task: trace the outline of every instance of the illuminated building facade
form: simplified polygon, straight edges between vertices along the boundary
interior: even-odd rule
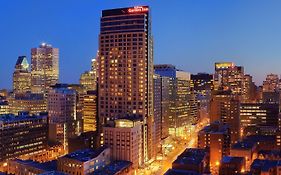
[[[268,103],[241,103],[240,108],[240,114],[241,130],[246,132],[244,133],[247,134],[247,128],[258,128],[263,129],[270,128],[274,128],[278,129],[279,126],[278,122],[279,106],[278,104]]]
[[[67,89],[67,85],[57,84],[59,85],[54,86],[49,90],[47,108],[49,120],[49,139],[52,141],[57,141],[64,145],[65,146],[67,146],[67,139],[74,136],[78,135],[79,130],[77,126],[76,113],[76,91],[71,89]]]
[[[210,103],[210,122],[220,121],[221,122],[228,125],[230,129],[231,137],[231,142],[232,144],[237,142],[240,138],[240,114],[239,116],[240,108],[240,101],[238,96],[231,93],[231,91],[215,91],[212,93],[212,97]]]
[[[47,111],[47,107],[46,100],[44,96],[44,94],[36,94],[29,92],[22,94],[13,94],[8,98],[10,110],[10,114],[11,113],[15,115],[19,113],[17,112],[23,111],[27,111],[31,114],[33,114],[37,115],[42,112],[46,112]]]
[[[242,98],[246,95],[245,86],[244,67],[240,66],[236,66],[233,62],[217,62],[219,63],[215,63],[215,67],[214,84],[214,89],[217,90],[221,90],[228,91],[230,90],[233,94],[237,95],[243,100]]]
[[[59,80],[59,50],[58,48],[54,48],[50,45],[45,43],[43,43],[38,47],[40,48],[32,48],[31,51],[31,89],[33,93],[46,93],[47,90],[50,89],[50,86],[55,85]]]
[[[207,112],[209,109],[209,104],[211,96],[211,91],[214,89],[213,84],[213,75],[205,73],[200,73],[196,74],[192,74],[191,77],[191,87],[193,90],[196,96],[196,99],[200,108],[198,109],[203,110],[204,110]]]
[[[164,64],[162,65],[155,65],[154,68],[155,73],[160,75],[162,80],[162,105],[163,110],[162,113],[164,121],[167,117],[168,126],[169,130],[169,134],[177,136],[185,136],[186,133],[191,124],[196,123],[197,117],[197,105],[196,101],[195,96],[191,88],[190,73],[178,70],[177,70],[175,66],[171,65]]]
[[[267,75],[265,82],[264,80],[263,83],[263,92],[274,92],[279,91],[279,78],[277,74],[271,74]]]
[[[86,90],[96,90],[97,88],[97,63],[96,59],[92,59],[91,70],[89,71],[87,71],[82,74],[81,73],[80,80],[80,84],[84,86]]]
[[[84,86],[87,90],[96,90],[96,82],[97,80],[94,73],[91,71],[88,71],[84,72],[82,75],[81,73],[80,80],[80,84]]]
[[[45,149],[47,146],[48,126],[47,115],[42,114],[39,116],[34,116],[36,115],[31,116],[27,113],[23,112],[16,116],[12,114],[0,115],[0,142],[2,146],[0,148],[0,162],[4,161],[24,155],[29,154],[33,154],[38,151]]]
[[[2,114],[6,114],[10,113],[10,109],[9,105],[7,101],[0,101],[0,116]]]
[[[156,155],[153,155],[154,149],[152,138],[153,138],[153,121],[154,123],[153,114],[153,41],[151,31],[151,20],[148,6],[142,6],[138,7],[134,7],[106,10],[102,10],[101,25],[99,39],[98,73],[98,93],[99,95],[98,100],[99,120],[103,126],[107,121],[133,114],[142,116],[143,124],[143,157],[146,162],[151,159]]]
[[[257,88],[254,82],[253,81],[252,76],[248,74],[247,73],[244,77],[245,80],[244,85],[244,91],[245,93],[243,95],[243,100],[244,100],[243,102],[251,103],[256,102],[258,101],[257,94]]]
[[[98,122],[97,121],[97,95],[96,91],[87,91],[87,93],[88,94],[84,95],[83,102],[83,107],[82,111],[83,119],[83,132],[94,131],[98,130],[97,129]]]
[[[117,119],[111,124],[106,125],[103,129],[104,133],[104,145],[108,145],[111,150],[111,159],[114,160],[124,160],[129,161],[133,163],[133,168],[136,168],[142,165],[143,165],[144,161],[142,157],[142,124],[140,120],[141,119],[129,118],[129,117],[125,119]]]
[[[18,57],[15,67],[15,70],[13,74],[13,89],[14,93],[24,93],[31,90],[31,74],[29,70],[29,65],[26,57],[25,56],[22,56]]]
[[[198,148],[205,149],[205,148],[209,148],[210,152],[210,164],[211,172],[213,173],[218,171],[219,165],[221,160],[223,156],[225,156],[229,155],[230,150],[231,138],[230,131],[228,126],[219,122],[214,122],[204,128],[198,132]]]

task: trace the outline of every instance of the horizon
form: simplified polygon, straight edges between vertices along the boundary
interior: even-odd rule
[[[278,20],[281,16],[278,6],[281,2],[275,1],[266,2],[250,0],[246,2],[242,0],[233,2],[216,0],[211,2],[194,0],[186,2],[176,1],[170,4],[168,0],[162,1],[158,4],[160,0],[152,1],[128,1],[116,2],[112,0],[108,0],[101,2],[94,2],[87,0],[82,3],[64,0],[55,4],[51,3],[38,2],[34,0],[23,2],[16,0],[19,6],[14,6],[13,2],[8,1],[0,2],[0,21],[3,26],[0,30],[0,37],[5,44],[0,46],[2,61],[0,72],[0,88],[12,89],[12,75],[17,58],[22,55],[27,56],[30,65],[30,48],[38,47],[40,43],[45,42],[60,50],[60,83],[78,83],[81,73],[90,69],[91,59],[95,57],[98,47],[99,24],[102,10],[143,5],[148,5],[152,10],[152,33],[154,37],[154,64],[173,64],[178,68],[194,74],[204,72],[214,74],[214,63],[222,61],[230,61],[245,68],[245,73],[250,74],[257,85],[261,85],[267,74],[273,73],[280,76],[279,68],[281,53],[279,48],[281,44],[281,24]],[[77,59],[81,61],[77,65]],[[63,7],[64,13],[60,12]],[[261,71],[259,65],[263,66]]]

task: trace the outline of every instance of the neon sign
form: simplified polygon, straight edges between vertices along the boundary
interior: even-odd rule
[[[140,6],[136,6],[133,8],[128,9],[128,12],[131,13],[146,12],[150,11],[149,10],[149,8],[147,7]]]

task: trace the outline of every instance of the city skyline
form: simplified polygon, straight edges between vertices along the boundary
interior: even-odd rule
[[[253,75],[254,80],[259,86],[268,73],[281,74],[278,68],[280,53],[279,48],[281,35],[279,33],[281,26],[280,21],[281,13],[277,7],[280,2],[274,1],[267,2],[257,1],[237,1],[233,2],[227,1],[189,1],[185,2],[176,1],[171,4],[165,0],[159,5],[159,1],[121,1],[116,2],[107,0],[102,2],[85,1],[81,3],[70,1],[56,2],[55,6],[51,3],[31,1],[25,2],[17,2],[16,7],[12,2],[4,1],[0,2],[0,21],[3,26],[0,30],[0,37],[3,43],[0,49],[2,53],[2,65],[0,71],[0,88],[12,88],[11,80],[12,72],[18,56],[26,55],[30,64],[30,49],[37,46],[44,41],[61,50],[60,59],[60,82],[73,83],[78,83],[80,74],[89,69],[91,59],[95,57],[98,47],[99,20],[101,10],[105,9],[148,4],[152,9],[154,38],[155,42],[155,63],[171,63],[182,69],[192,73],[203,72],[213,73],[214,62],[221,61],[232,61],[239,65],[245,65],[245,72]],[[263,65],[263,70],[259,69],[256,65]],[[75,65],[75,71],[72,70]]]
[[[153,2],[146,1],[114,3],[108,0],[103,3],[96,2],[94,10],[90,10],[92,3],[86,1],[78,4],[74,2],[62,0],[56,3],[31,1],[16,4],[22,9],[3,21],[12,24],[14,19],[23,30],[4,25],[0,32],[3,36],[3,56],[17,54],[22,48],[29,47],[25,54],[18,54],[10,77],[8,64],[15,59],[2,59],[2,64],[6,69],[0,68],[0,75],[12,81],[13,89],[1,89],[1,84],[9,84],[9,81],[0,81],[0,174],[28,175],[32,174],[107,175],[158,175],[209,174],[216,175],[281,174],[281,78],[276,59],[278,55],[278,32],[272,32],[278,28],[276,5],[272,0],[270,5],[258,0],[243,2],[239,0],[234,2],[214,0],[210,3],[202,0],[169,3],[165,0],[158,6]],[[10,14],[19,7],[8,9],[9,3],[5,3]],[[49,39],[42,42],[32,43],[42,37]],[[267,59],[260,57],[272,53]],[[21,44],[20,50],[14,43]],[[22,44],[21,39],[27,41]]]

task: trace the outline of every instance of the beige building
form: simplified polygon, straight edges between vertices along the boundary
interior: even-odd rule
[[[58,141],[66,147],[67,145],[67,140],[69,137],[73,137],[79,134],[79,130],[76,118],[76,91],[71,89],[67,89],[67,85],[58,85],[50,89],[48,95],[48,101],[47,108],[49,120],[49,139],[52,141]]]
[[[103,126],[104,140],[104,145],[108,145],[111,150],[111,159],[114,160],[124,160],[129,161],[133,163],[133,168],[137,168],[139,166],[143,164],[142,151],[142,125],[139,119],[131,119],[127,118],[129,119],[118,119],[114,121],[114,124],[108,125],[104,127]]]
[[[46,93],[46,92],[50,87],[50,86],[54,85],[59,82],[59,50],[58,48],[54,48],[50,45],[45,43],[43,43],[38,47],[40,48],[32,48],[31,51],[31,83],[32,87],[31,88],[32,92],[37,93]]]
[[[59,158],[57,163],[58,167],[58,171],[60,171],[66,173],[70,175],[88,175],[95,172],[96,171],[103,168],[110,163],[110,149],[104,146],[93,150],[94,149],[89,149],[81,150],[71,153]]]
[[[142,133],[144,138],[143,143],[143,155],[144,161],[148,161],[153,158],[155,153],[153,144],[154,125],[153,112],[153,42],[151,30],[151,21],[150,10],[148,6],[139,6],[134,7],[106,10],[102,10],[101,25],[101,31],[99,37],[98,75],[98,91],[99,97],[98,101],[99,119],[102,125],[108,121],[134,114],[141,116],[144,124]]]

